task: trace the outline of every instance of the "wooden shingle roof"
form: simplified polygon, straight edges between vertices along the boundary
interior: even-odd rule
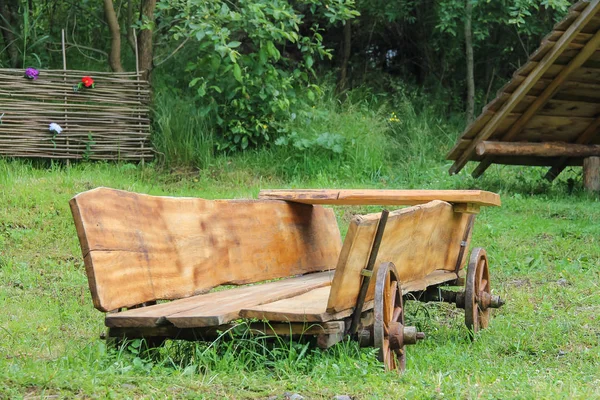
[[[564,19],[554,26],[553,31],[543,39],[539,48],[530,57],[527,63],[514,73],[512,80],[501,89],[495,99],[484,108],[480,116],[466,128],[447,158],[455,161],[450,170],[451,174],[457,173],[470,161],[479,161],[479,165],[472,174],[478,178],[492,163],[503,164],[545,166],[552,167],[546,177],[553,180],[568,165],[582,165],[584,155],[600,151],[600,136],[600,0],[585,0],[573,5]],[[519,149],[527,143],[527,151]]]

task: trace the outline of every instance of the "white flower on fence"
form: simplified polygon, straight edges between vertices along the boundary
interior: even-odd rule
[[[50,123],[49,127],[49,131],[53,133],[53,135],[56,135],[60,134],[63,130],[63,128],[59,125],[56,123]]]

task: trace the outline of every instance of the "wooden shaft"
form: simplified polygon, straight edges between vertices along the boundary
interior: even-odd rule
[[[375,264],[385,229],[385,228],[389,214],[389,210],[383,210],[379,222],[365,271],[372,271]],[[368,289],[371,276],[369,275],[364,275],[357,301],[352,317],[350,330],[350,334],[356,333]]]
[[[600,145],[588,145],[559,142],[530,143],[526,142],[503,142],[485,141],[478,144],[476,148],[477,155],[482,156],[521,156],[544,157],[581,157],[600,156]]]
[[[600,157],[589,157],[584,160],[583,167],[584,185],[585,189],[591,192],[600,192]]]

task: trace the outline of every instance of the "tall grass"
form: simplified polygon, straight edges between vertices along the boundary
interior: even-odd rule
[[[182,165],[204,168],[209,167],[214,158],[214,140],[213,129],[209,121],[199,115],[192,101],[187,101],[176,93],[169,91],[157,92],[154,108],[154,124],[153,145],[159,153],[161,160],[171,166]]]

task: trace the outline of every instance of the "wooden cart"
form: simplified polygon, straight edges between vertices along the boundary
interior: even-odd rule
[[[423,338],[424,334],[404,324],[403,298],[408,292],[425,301],[449,301],[466,310],[466,324],[473,333],[487,326],[490,309],[502,305],[502,300],[491,294],[488,261],[484,249],[475,249],[469,260],[464,292],[446,291],[439,287],[463,282],[463,271],[475,216],[482,206],[500,206],[499,197],[493,193],[476,191],[380,191],[333,190],[261,191],[258,200],[210,200],[151,196],[103,188],[78,194],[71,203],[95,307],[104,312],[109,337],[126,338],[144,337],[152,344],[167,339],[211,340],[241,319],[268,321],[249,325],[262,332],[296,336],[315,336],[320,347],[327,348],[351,334],[363,345],[378,347],[380,359],[388,369],[403,370],[405,363],[405,346]],[[395,211],[357,216],[352,219],[343,245],[333,212],[320,204],[411,205]],[[250,285],[217,291],[209,290],[223,284],[241,285],[270,280],[260,285]],[[173,301],[157,304],[158,299]]]

